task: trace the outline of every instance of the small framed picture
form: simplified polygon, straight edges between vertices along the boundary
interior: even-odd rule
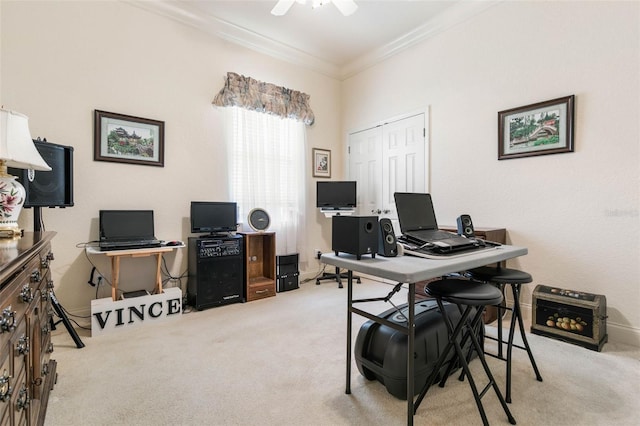
[[[498,160],[569,152],[574,152],[574,95],[573,95],[498,112]]]
[[[164,167],[164,122],[103,111],[95,110],[94,117],[94,160],[155,166]]]
[[[313,177],[318,177],[331,178],[331,151],[321,149],[313,148]]]

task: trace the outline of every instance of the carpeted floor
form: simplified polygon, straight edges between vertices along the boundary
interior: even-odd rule
[[[402,425],[407,423],[406,403],[389,394],[381,383],[366,380],[352,363],[352,394],[345,394],[346,290],[326,282],[319,286],[310,281],[298,289],[259,301],[185,313],[177,320],[147,325],[94,338],[86,331],[78,331],[86,347],[78,350],[63,326],[57,327],[53,337],[58,379],[50,398],[45,425],[69,425]],[[640,413],[637,405],[640,389],[640,348],[608,343],[598,352],[540,336],[527,334],[544,381],[537,382],[524,350],[514,350],[512,402],[509,406],[519,425],[639,425]],[[467,383],[450,379],[444,388],[432,387],[415,416],[416,425],[474,425],[482,423]],[[495,396],[489,391],[483,399],[489,422],[494,425],[509,424]],[[392,288],[386,284],[365,280],[363,284],[354,286],[355,297],[372,297],[386,294]],[[487,359],[504,393],[505,363],[493,358]],[[391,306],[376,301],[365,309],[378,314]],[[485,385],[476,359],[471,363],[477,382]],[[396,305],[406,302],[406,289],[391,299]],[[354,316],[354,339],[364,318]],[[495,327],[487,325],[487,334],[495,333]]]

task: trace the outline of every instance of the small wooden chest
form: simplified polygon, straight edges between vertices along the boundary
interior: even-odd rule
[[[592,350],[600,351],[608,339],[606,328],[606,300],[605,296],[541,285],[537,285],[532,295],[532,320],[531,333],[555,338],[585,347]]]

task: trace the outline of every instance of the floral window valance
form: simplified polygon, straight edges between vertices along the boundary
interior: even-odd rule
[[[309,104],[309,95],[304,93],[267,83],[261,82],[249,77],[242,76],[232,72],[228,72],[225,80],[225,84],[221,91],[216,95],[213,101],[214,105],[223,107],[236,106],[255,111],[279,116],[283,118],[291,118],[299,120],[308,125],[313,125],[315,118]]]

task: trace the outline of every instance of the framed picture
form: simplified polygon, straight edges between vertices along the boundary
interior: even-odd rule
[[[313,177],[320,177],[331,178],[331,151],[321,149],[313,148]]]
[[[574,114],[574,95],[560,98],[503,111],[498,113],[498,160],[540,155],[570,152],[574,152],[574,132],[573,128]]]
[[[94,160],[155,166],[164,167],[164,122],[103,111],[95,110],[94,117]]]

